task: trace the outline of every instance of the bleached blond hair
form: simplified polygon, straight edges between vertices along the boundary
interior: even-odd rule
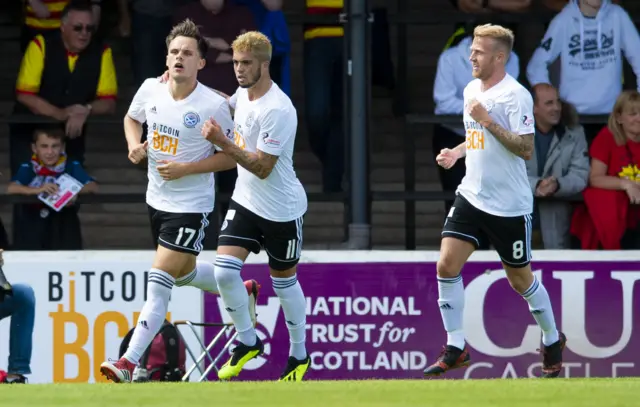
[[[499,25],[485,24],[475,27],[473,34],[474,38],[478,37],[481,38],[491,38],[506,49],[508,55],[512,50],[514,42],[514,33],[509,29]]]
[[[231,47],[234,51],[243,52],[248,52],[257,58],[260,62],[269,61],[271,60],[272,52],[272,46],[268,37],[261,33],[256,31],[249,31],[238,36],[232,43]]]

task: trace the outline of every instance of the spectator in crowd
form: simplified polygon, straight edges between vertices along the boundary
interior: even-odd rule
[[[440,55],[437,67],[433,93],[435,104],[435,115],[462,115],[464,106],[463,97],[463,92],[468,83],[473,80],[472,69],[470,61],[470,48],[472,41],[472,36],[465,36],[456,44],[449,47]],[[435,159],[441,150],[447,148],[452,149],[464,141],[465,133],[463,124],[439,124],[434,127],[432,150]],[[463,158],[458,160],[453,167],[447,170],[438,165],[440,181],[443,191],[455,191],[465,174],[465,160]],[[506,68],[507,73],[515,78],[519,76],[519,57],[513,52],[511,52]],[[454,201],[445,201],[445,213],[448,213]]]
[[[238,87],[233,67],[232,51],[230,45],[237,36],[245,32],[258,30],[252,11],[248,7],[236,4],[229,0],[198,0],[178,8],[174,14],[172,24],[176,24],[188,18],[198,25],[209,46],[205,66],[198,74],[198,80],[205,85],[228,95],[233,95]]]
[[[205,85],[228,95],[233,95],[238,87],[233,66],[232,51],[230,45],[241,33],[258,30],[252,10],[228,0],[200,0],[180,7],[173,15],[174,25],[188,18],[198,25],[209,46],[206,58],[206,65],[198,74],[198,80]],[[215,173],[218,192],[232,194],[237,176],[237,168]],[[225,216],[228,206],[228,201],[221,201],[218,213]],[[218,225],[222,223],[223,219],[219,219]]]
[[[83,164],[85,148],[85,123],[89,115],[111,113],[115,111],[115,100],[117,93],[117,84],[111,49],[92,37],[95,28],[90,6],[83,2],[71,1],[62,13],[60,30],[46,38],[37,35],[29,45],[22,61],[16,87],[17,99],[14,109],[15,114],[44,116],[59,122],[69,139],[66,148],[66,152],[70,158]],[[30,157],[30,144],[35,126],[30,123],[23,123],[12,126],[10,138],[11,168],[13,172]]]
[[[159,76],[166,70],[166,58],[167,52],[165,40],[172,27],[172,14],[175,10],[175,6],[184,2],[179,0],[118,0],[119,25],[118,29],[123,37],[129,37],[131,41],[131,63],[133,72],[134,88],[139,88],[146,79]],[[141,142],[147,141],[147,126],[144,122]]]
[[[0,384],[24,384],[27,380],[25,375],[31,374],[30,362],[31,362],[33,333],[35,317],[35,297],[33,289],[28,285],[24,284],[6,285],[0,284],[0,320],[10,316],[11,320],[9,338],[9,348],[8,368],[7,372],[0,371]],[[0,274],[2,274],[1,268],[4,264],[3,252],[0,248]]]
[[[445,46],[445,50],[456,45],[463,39],[471,35],[475,26],[480,24],[489,23],[499,24],[508,28],[517,36],[518,30],[517,24],[500,21],[500,15],[504,13],[520,13],[529,10],[531,5],[532,0],[450,0],[454,8],[464,13],[469,13],[473,15],[472,20],[467,19],[460,21],[456,24],[454,32],[448,40]],[[520,41],[516,41],[514,50],[517,54],[522,52],[519,48]]]
[[[32,147],[33,155],[30,161],[21,165],[8,187],[7,193],[33,196],[43,194],[55,195],[58,191],[57,178],[64,174],[72,177],[84,185],[79,193],[90,193],[97,192],[97,184],[86,172],[78,161],[68,161],[64,149],[64,135],[59,128],[39,129],[34,132]],[[54,211],[43,203],[25,204],[16,206],[17,211],[14,225],[21,225],[13,228],[13,250],[82,250],[82,240],[80,222],[78,215],[78,207],[73,200],[58,212]]]
[[[46,36],[51,33],[59,30],[61,23],[61,15],[63,10],[70,1],[68,0],[25,0],[25,19],[21,35],[21,52],[24,53],[29,43],[38,35]],[[94,18],[94,25],[98,26],[100,21],[101,9],[101,0],[90,0],[92,11]]]
[[[343,103],[344,75],[343,46],[344,30],[341,25],[322,25],[314,24],[304,26],[304,73],[305,95],[305,113],[311,149],[321,163],[323,192],[341,192],[344,173],[345,145],[343,126]],[[306,12],[310,15],[334,15],[338,21],[338,16],[343,10],[344,0],[306,0]]]
[[[633,249],[640,249],[640,94],[636,91],[625,91],[619,96],[609,117],[608,125],[601,130],[590,147],[591,165],[588,188],[584,192],[584,204],[577,208],[572,219],[571,233],[580,240],[582,249],[595,249],[602,248],[606,250]]]
[[[131,56],[134,80],[134,87],[138,88],[147,78],[160,76],[165,71],[167,54],[165,40],[172,27],[172,14],[177,0],[118,0],[118,8],[120,23],[120,32],[127,37],[130,32],[132,45]]]
[[[513,13],[518,12],[522,12],[528,10],[531,4],[532,0],[450,0],[455,8],[463,12],[474,14],[482,13],[501,12]]]
[[[609,114],[622,87],[623,52],[634,71],[637,78],[640,74],[640,35],[626,11],[621,7],[606,0],[571,0],[552,20],[542,41],[534,53],[527,67],[527,78],[532,86],[541,83],[550,83],[548,66],[560,57],[561,69],[559,84],[561,98],[575,106],[580,115],[590,115]],[[588,143],[592,141],[602,125],[585,124],[584,128]]]
[[[559,12],[572,0],[542,0],[542,4],[546,7],[554,11]],[[614,4],[620,4],[620,0],[612,0],[611,2]]]
[[[284,0],[230,0],[231,2],[249,7],[252,11],[259,31],[266,35],[272,43],[272,56],[270,64],[270,75],[273,80],[287,95],[291,96],[290,71],[290,56],[291,44],[288,27],[284,14],[281,9]]]
[[[557,91],[551,84],[538,84],[533,88],[534,104],[534,115],[536,127],[534,136],[535,146],[532,158],[525,162],[532,191],[536,198],[555,197],[568,197],[582,192],[588,184],[589,164],[586,139],[583,128],[579,125],[578,116],[573,106],[561,102]],[[570,229],[573,205],[570,201],[536,199],[534,203],[533,224],[533,241],[532,245],[534,249],[571,249]]]

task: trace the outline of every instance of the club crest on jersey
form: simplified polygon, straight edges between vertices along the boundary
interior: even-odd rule
[[[187,112],[183,117],[183,122],[186,128],[193,128],[200,122],[200,118],[198,114],[194,112]]]
[[[245,126],[247,127],[251,127],[254,119],[254,113],[253,111],[249,113],[246,119]]]
[[[482,105],[487,111],[489,113],[491,112],[494,106],[494,102],[491,100],[487,100],[480,103],[482,104]]]

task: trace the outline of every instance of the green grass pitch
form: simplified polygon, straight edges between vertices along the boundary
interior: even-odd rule
[[[41,385],[9,385],[0,387],[0,402],[2,406],[93,407],[105,406],[114,407],[131,407],[135,406],[156,407],[210,407],[225,406],[280,407],[289,406],[312,407],[329,407],[333,403],[340,407],[435,406],[458,407],[537,407],[561,406],[566,407],[625,407],[640,406],[640,379],[632,378],[611,379],[539,379],[378,381],[311,381],[300,383],[258,382],[161,383],[139,384],[63,384]]]

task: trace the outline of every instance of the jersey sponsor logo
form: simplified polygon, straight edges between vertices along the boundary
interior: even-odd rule
[[[177,153],[179,143],[179,139],[176,138],[169,135],[159,133],[156,129],[153,133],[152,142],[152,146],[153,150],[173,155],[174,157]]]
[[[521,119],[521,123],[527,127],[532,127],[534,123],[534,119],[532,116],[524,115],[523,115]]]
[[[187,112],[183,117],[183,122],[186,128],[193,128],[200,122],[200,118],[198,114],[194,112]]]
[[[178,129],[159,123],[153,123],[152,130],[151,148],[156,151],[169,154],[176,156],[179,145],[179,137],[180,133]]]
[[[179,138],[180,134],[180,131],[176,128],[159,123],[154,122],[152,126],[152,130],[163,134],[168,135],[172,137]]]
[[[234,142],[240,149],[245,150],[246,148],[246,144],[243,136],[242,135],[242,128],[240,124],[236,124],[234,128],[233,134],[234,134],[233,138]]]
[[[480,124],[474,121],[470,120],[465,120],[464,124],[466,131],[466,150],[484,150],[485,146],[484,129]]]
[[[485,146],[484,141],[485,141],[484,136],[484,130],[468,129],[466,131],[466,150],[484,150]]]

